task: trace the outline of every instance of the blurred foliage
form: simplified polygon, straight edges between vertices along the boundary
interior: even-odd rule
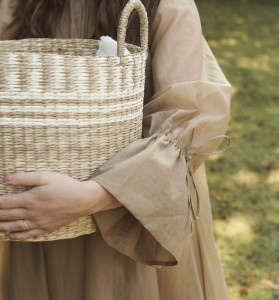
[[[279,299],[279,291],[276,287],[279,283],[279,127],[279,21],[279,0],[197,0],[196,3],[200,13],[204,34],[223,71],[233,87],[231,122],[227,133],[233,140],[231,148],[221,155],[208,159],[206,164],[208,175],[215,230],[216,242],[222,262],[229,290],[231,300],[243,299],[256,300],[266,300]],[[274,286],[266,284],[267,280],[274,282]]]

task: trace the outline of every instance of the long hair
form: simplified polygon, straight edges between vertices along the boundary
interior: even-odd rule
[[[61,18],[64,7],[68,4],[69,0],[16,0],[11,22],[6,28],[4,32],[4,39],[11,39],[36,38],[51,38],[55,37],[55,30]],[[92,0],[97,10],[96,13],[97,18],[94,21],[94,33],[92,38],[98,39],[103,35],[108,35],[116,39],[119,19],[121,12],[128,0]],[[127,42],[135,44],[139,44],[139,22],[137,14],[133,12],[129,21],[127,33]],[[151,30],[154,19],[160,0],[142,0],[148,13],[150,33],[150,37],[152,33]]]

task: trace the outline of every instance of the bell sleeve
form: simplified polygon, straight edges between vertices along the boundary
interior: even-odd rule
[[[191,219],[195,219],[195,213],[198,205],[194,190],[193,174],[207,156],[199,153],[210,153],[218,147],[222,139],[215,138],[225,133],[229,119],[231,87],[222,73],[214,57],[202,35],[200,21],[196,6],[192,0],[161,0],[154,23],[154,37],[151,47],[154,95],[144,107],[143,138],[132,143],[115,155],[98,170],[92,178],[112,194],[123,206],[116,209],[95,213],[94,218],[106,243],[120,252],[139,262],[149,265],[174,265],[178,262],[190,230]]]

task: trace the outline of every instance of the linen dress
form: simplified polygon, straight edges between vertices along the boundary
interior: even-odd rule
[[[231,88],[202,35],[199,15],[193,0],[161,0],[153,25],[154,37],[150,45],[150,50],[152,63],[147,66],[146,91],[142,139],[132,143],[114,156],[94,174],[93,179],[102,185],[124,205],[120,208],[94,214],[99,232],[69,240],[42,243],[0,242],[2,299],[9,300],[60,300],[64,299],[71,300],[144,300],[223,300],[228,299],[226,285],[214,240],[211,210],[205,170],[203,160],[207,157],[196,155],[201,152],[210,152],[215,150],[222,139],[208,140],[225,133],[229,118]],[[95,17],[91,0],[71,0],[65,9],[61,23],[57,31],[57,37],[80,38],[89,38],[93,31],[91,19]],[[190,174],[191,169],[194,173],[194,182],[198,191],[200,206],[200,216],[195,222],[188,197],[191,197],[194,208],[197,211],[197,200]],[[8,0],[3,0],[0,13],[2,26],[9,18]]]

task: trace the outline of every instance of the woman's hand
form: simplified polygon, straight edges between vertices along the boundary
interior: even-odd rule
[[[17,186],[28,186],[33,187],[27,191],[16,194],[0,196],[0,232],[11,232],[10,238],[16,240],[24,240],[30,238],[36,237],[45,233],[53,231],[61,227],[69,224],[81,217],[93,214],[99,211],[115,208],[122,205],[116,199],[101,186],[94,181],[87,181],[81,182],[63,174],[52,172],[29,172],[25,173],[19,173],[5,176],[5,182],[10,185]],[[28,231],[25,225],[26,224],[29,230]]]

